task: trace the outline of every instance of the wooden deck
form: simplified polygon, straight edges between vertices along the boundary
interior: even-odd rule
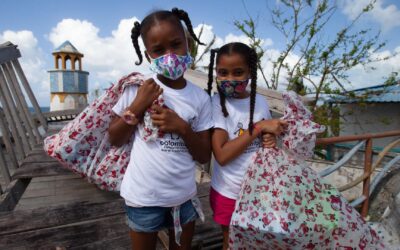
[[[32,179],[19,202],[13,211],[0,213],[0,249],[131,249],[127,225],[125,223],[125,212],[123,206],[124,202],[118,194],[97,189],[94,185],[88,183],[75,174],[70,173],[49,177],[38,177]],[[209,181],[198,185],[198,192],[206,217],[206,223],[197,222],[193,244],[193,249],[220,249],[222,242],[222,238],[219,226],[212,221],[208,199],[209,189]],[[163,245],[168,244],[166,232],[161,232],[157,249],[166,249]]]

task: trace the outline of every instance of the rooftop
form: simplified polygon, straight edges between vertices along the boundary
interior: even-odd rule
[[[400,79],[396,84],[390,85],[385,84],[379,85],[363,88],[355,89],[346,93],[353,93],[355,97],[353,98],[343,95],[332,95],[326,99],[327,102],[336,103],[353,103],[362,101],[368,103],[383,103],[396,102],[400,102]]]
[[[70,53],[81,54],[72,44],[70,41],[66,40],[65,42],[60,45],[60,46],[56,48],[54,52],[65,52]]]

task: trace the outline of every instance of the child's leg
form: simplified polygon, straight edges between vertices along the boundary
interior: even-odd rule
[[[182,233],[180,238],[180,242],[181,246],[178,246],[175,240],[174,230],[172,229],[169,230],[169,248],[170,250],[174,250],[183,249],[181,250],[191,249],[191,244],[194,233],[195,224],[195,220],[191,222],[186,224],[182,226]]]
[[[151,250],[156,249],[157,237],[157,232],[150,233],[138,232],[137,232],[130,230],[130,233],[132,245],[132,249],[137,250]]]
[[[236,200],[226,197],[222,195],[212,188],[210,190],[210,205],[213,211],[213,218],[216,223],[220,225],[223,233],[223,248],[224,250],[228,249],[229,237],[229,226],[234,209]]]
[[[227,250],[229,245],[229,228],[230,227],[226,226],[221,225],[221,226],[223,233],[223,250]]]
[[[170,208],[158,207],[132,207],[126,206],[127,218],[128,225],[131,229],[130,233],[132,244],[132,248],[136,250],[155,250],[157,241],[157,232],[168,227],[167,215],[169,215]]]

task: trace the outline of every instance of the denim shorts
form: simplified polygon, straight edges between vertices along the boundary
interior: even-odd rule
[[[164,229],[172,229],[174,226],[172,212],[173,207],[131,207],[125,205],[125,209],[127,214],[127,223],[131,230],[138,232],[157,232]],[[196,210],[193,205],[191,199],[180,205],[180,221],[182,226],[188,223],[196,220],[199,216]]]

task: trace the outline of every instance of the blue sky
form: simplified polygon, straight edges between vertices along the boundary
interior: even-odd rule
[[[89,80],[91,84],[90,89],[107,86],[119,77],[135,69],[134,64],[135,56],[129,40],[129,29],[135,17],[140,20],[152,10],[157,9],[170,9],[175,6],[183,9],[188,12],[194,26],[198,32],[200,24],[205,24],[204,40],[210,40],[213,34],[217,35],[219,45],[234,40],[245,41],[244,37],[233,25],[234,20],[245,18],[248,13],[258,18],[259,33],[266,47],[273,54],[279,53],[285,43],[283,37],[270,24],[270,17],[268,7],[273,8],[279,0],[259,0],[245,1],[235,0],[227,1],[207,0],[197,1],[193,0],[181,1],[117,1],[95,0],[79,1],[75,0],[65,1],[43,0],[39,1],[23,0],[1,0],[0,29],[0,43],[6,40],[10,40],[19,46],[23,55],[22,61],[25,72],[38,97],[40,104],[47,106],[49,99],[47,70],[54,68],[51,51],[68,38],[85,56],[83,63],[84,69],[90,72]],[[386,55],[400,50],[400,1],[394,0],[377,0],[377,4],[373,12],[362,19],[357,28],[370,27],[376,31],[382,29],[381,38],[387,41],[387,46],[380,52]],[[350,73],[355,87],[378,84],[382,82],[383,77],[392,71],[399,71],[400,57],[396,56],[393,60],[379,64],[376,72],[370,72],[360,69]],[[358,6],[363,6],[369,0],[338,0],[340,7],[334,16],[332,22],[328,28],[335,32],[344,24],[349,22],[357,11]],[[144,65],[139,69],[143,70],[148,66]]]

